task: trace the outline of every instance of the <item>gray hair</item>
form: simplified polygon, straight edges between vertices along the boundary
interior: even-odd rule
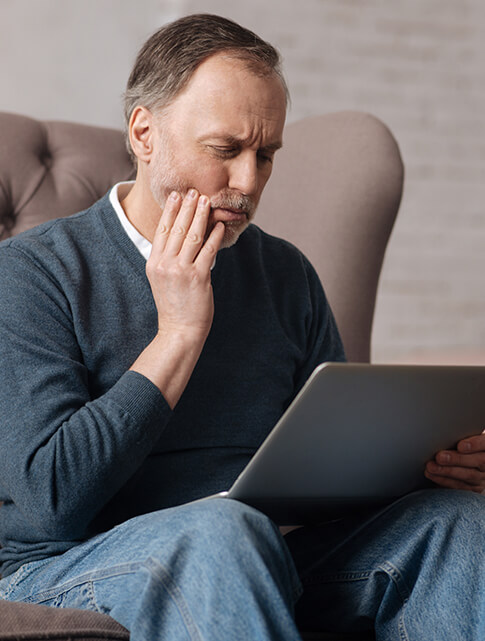
[[[271,45],[249,30],[226,18],[209,14],[194,14],[182,18],[163,26],[148,39],[139,52],[129,78],[124,96],[125,133],[128,150],[132,154],[128,136],[128,124],[133,111],[139,104],[151,110],[161,110],[169,105],[186,86],[199,65],[210,56],[223,51],[235,58],[242,60],[254,74],[265,76],[276,75],[281,82],[288,102],[289,93],[281,68],[281,58],[279,52]]]

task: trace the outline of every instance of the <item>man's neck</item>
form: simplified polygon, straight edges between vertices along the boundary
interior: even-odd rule
[[[148,241],[153,242],[154,235],[161,215],[161,209],[154,199],[148,186],[144,185],[139,174],[132,188],[126,196],[120,202],[121,205],[128,219],[131,223]]]

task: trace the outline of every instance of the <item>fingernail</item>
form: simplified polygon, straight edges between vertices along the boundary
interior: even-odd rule
[[[203,206],[207,205],[209,201],[208,197],[203,195],[199,199],[199,204]]]
[[[447,453],[441,453],[439,456],[439,461],[442,463],[449,463],[450,461],[450,455]]]
[[[174,191],[172,193],[171,191],[170,198],[171,200],[176,201],[178,200],[179,196],[178,192]]]
[[[462,450],[468,452],[466,451],[470,451],[472,448],[472,446],[470,442],[462,442]]]
[[[194,189],[190,189],[188,193],[188,196],[193,199],[196,197],[197,193],[198,192]]]

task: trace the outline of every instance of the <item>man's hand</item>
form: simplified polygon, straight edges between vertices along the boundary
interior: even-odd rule
[[[461,489],[481,493],[485,490],[485,433],[464,439],[459,442],[456,450],[447,450],[438,452],[433,460],[426,463],[425,476],[436,484],[446,488]]]
[[[151,255],[147,263],[146,271],[158,313],[158,334],[167,335],[185,333],[195,333],[205,340],[211,326],[213,317],[213,298],[210,274],[210,270],[224,235],[224,224],[216,225],[204,243],[210,209],[209,197],[199,194],[192,188],[182,201],[181,196],[174,191],[168,198],[154,237]]]
[[[217,223],[206,238],[207,227],[210,210],[210,202],[207,196],[199,195],[196,190],[190,190],[184,198],[174,192],[168,198],[154,236],[151,254],[146,267],[147,275],[158,314],[158,332],[150,344],[144,349],[131,368],[151,380],[160,390],[171,407],[176,405],[188,382],[199,357],[212,324],[214,309],[210,270],[224,237],[224,223]]]

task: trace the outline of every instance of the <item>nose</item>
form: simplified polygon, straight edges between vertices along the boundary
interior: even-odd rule
[[[228,187],[238,191],[247,196],[253,196],[257,193],[259,180],[258,171],[257,155],[251,150],[246,150],[231,160],[229,171],[229,182]]]

